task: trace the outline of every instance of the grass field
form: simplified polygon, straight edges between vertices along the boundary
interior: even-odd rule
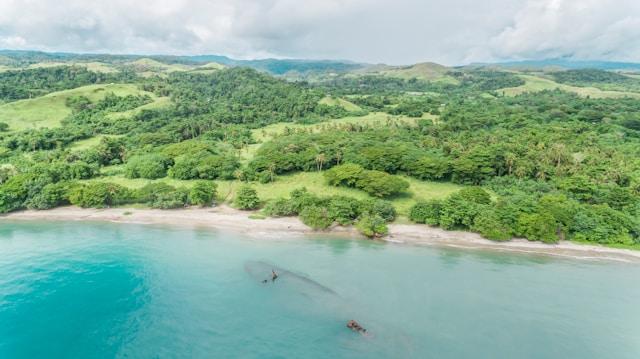
[[[418,119],[405,116],[397,116],[379,112],[371,113],[364,116],[353,116],[336,119],[314,124],[282,123],[277,123],[258,129],[252,130],[252,136],[258,143],[250,145],[242,151],[241,156],[244,163],[248,162],[263,143],[275,137],[284,133],[287,128],[292,130],[301,129],[310,129],[314,132],[320,132],[329,125],[354,124],[384,127],[388,126],[390,121],[400,124],[414,125]],[[436,120],[437,116],[426,114],[422,117],[427,119]]]
[[[640,98],[640,94],[631,92],[610,91],[606,91],[591,87],[580,87],[561,84],[545,78],[529,75],[518,75],[527,82],[521,86],[497,90],[497,92],[502,93],[508,96],[514,96],[528,92],[536,92],[546,90],[551,90],[558,89],[569,92],[575,93],[583,97],[600,98],[614,98],[629,97]]]
[[[109,84],[91,85],[63,91],[56,92],[37,98],[17,101],[0,105],[0,121],[9,124],[10,131],[14,131],[35,128],[41,128],[46,127],[51,128],[59,126],[61,121],[72,112],[65,104],[66,99],[73,96],[78,96],[82,95],[87,97],[92,101],[97,101],[103,98],[107,93],[112,92],[119,96],[142,94],[146,94],[156,99],[155,95],[149,92],[145,92],[138,89],[136,85],[132,84]]]
[[[319,104],[324,104],[330,106],[339,106],[343,108],[347,111],[362,111],[362,108],[348,101],[341,98],[337,98],[329,96],[327,96],[320,100]]]
[[[251,183],[258,193],[261,200],[266,201],[282,197],[287,197],[291,191],[297,188],[305,187],[311,192],[321,196],[339,195],[348,196],[359,199],[373,198],[364,192],[356,189],[341,187],[337,187],[326,185],[322,172],[302,172],[289,175],[278,176],[275,182],[266,184],[256,183]],[[410,209],[417,201],[431,199],[442,199],[462,188],[462,186],[450,183],[422,181],[407,177],[402,177],[410,183],[409,190],[403,195],[390,199],[402,217],[407,217]],[[183,186],[188,188],[192,186],[194,181],[177,180],[169,178],[155,180],[139,179],[129,179],[119,174],[117,175],[100,177],[88,181],[106,182],[115,183],[133,189],[140,188],[149,183],[156,182],[162,182],[178,187]],[[231,203],[237,190],[243,183],[236,181],[215,181],[218,186],[218,200],[225,203]],[[120,168],[111,168],[107,171],[115,172],[121,170],[121,166],[114,166]]]

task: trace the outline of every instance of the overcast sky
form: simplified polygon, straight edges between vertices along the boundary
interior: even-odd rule
[[[125,53],[146,54],[221,54],[239,58],[280,57],[342,59],[375,63],[406,64],[427,61],[433,61],[449,65],[491,61],[546,58],[567,56],[579,59],[603,59],[640,62],[640,0],[141,0],[0,0],[0,49],[34,49],[50,51]]]

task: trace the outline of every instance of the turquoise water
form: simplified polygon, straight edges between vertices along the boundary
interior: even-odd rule
[[[441,358],[640,358],[640,265],[633,264],[571,260],[546,257],[394,245],[365,241],[329,239],[258,240],[221,232],[193,229],[135,225],[71,223],[0,222],[0,358]],[[348,331],[344,323],[353,317],[372,333],[368,338]],[[261,283],[273,265],[283,274],[276,282]]]

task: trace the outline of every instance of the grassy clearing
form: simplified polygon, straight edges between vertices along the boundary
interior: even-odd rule
[[[142,76],[149,77],[155,75],[165,75],[172,72],[183,71],[187,71],[193,69],[187,65],[179,64],[167,64],[151,59],[147,58],[143,58],[132,62],[127,63],[127,65],[131,66]]]
[[[145,105],[136,108],[131,110],[120,112],[115,112],[107,114],[105,117],[114,119],[121,118],[128,118],[133,116],[146,109],[147,110],[163,108],[168,107],[171,103],[170,97],[159,97],[154,99],[154,101]]]
[[[558,89],[569,92],[575,93],[582,97],[601,98],[616,98],[629,97],[640,98],[640,94],[631,92],[611,91],[606,91],[591,87],[580,87],[567,85],[558,83],[549,79],[530,75],[520,75],[520,77],[524,79],[526,83],[521,86],[497,90],[497,92],[502,93],[507,96],[514,96],[529,92],[536,92],[546,90],[551,90]]]
[[[362,108],[348,101],[341,98],[337,98],[329,96],[327,96],[320,100],[319,103],[322,104],[330,106],[338,106],[343,108],[347,111],[362,111]]]
[[[287,129],[291,130],[304,129],[310,130],[314,132],[320,132],[326,129],[327,125],[342,125],[351,124],[366,125],[378,127],[387,127],[391,121],[400,124],[415,125],[418,119],[405,116],[395,116],[380,112],[370,113],[364,116],[346,117],[327,121],[315,124],[279,123],[274,124],[258,129],[252,130],[252,136],[258,142],[250,145],[241,152],[242,161],[246,163],[251,159],[262,144],[263,143],[270,140],[279,135],[282,135]],[[436,120],[437,116],[426,114],[422,118]]]
[[[282,197],[288,197],[291,191],[297,188],[305,187],[311,192],[320,196],[327,196],[340,195],[361,199],[374,198],[360,190],[343,187],[337,187],[326,185],[322,172],[301,172],[289,175],[278,176],[275,182],[266,184],[256,183],[251,183],[258,193],[261,200],[266,201]],[[401,217],[407,217],[410,209],[417,201],[432,199],[442,199],[462,188],[462,186],[450,183],[446,183],[423,181],[407,177],[402,177],[410,182],[410,188],[406,194],[390,199]],[[149,183],[162,182],[178,187],[183,186],[189,188],[193,185],[194,181],[177,180],[169,178],[155,180],[139,179],[129,179],[120,175],[98,177],[88,181],[108,182],[115,183],[133,189],[140,188]],[[218,186],[218,200],[225,203],[231,203],[238,188],[244,184],[238,181],[215,181]]]
[[[54,92],[38,98],[17,101],[0,105],[0,122],[8,123],[11,131],[21,130],[46,127],[51,128],[59,126],[61,121],[72,112],[65,104],[66,99],[70,97],[84,95],[94,102],[103,98],[106,94],[111,92],[119,96],[146,94],[155,99],[157,97],[152,93],[139,90],[135,84],[101,84],[99,85],[89,85],[69,90]]]

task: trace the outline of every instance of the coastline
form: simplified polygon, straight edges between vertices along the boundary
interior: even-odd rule
[[[66,221],[104,221],[118,223],[145,224],[162,224],[169,225],[206,227],[215,229],[228,230],[259,238],[280,238],[293,235],[307,235],[325,233],[358,238],[363,238],[354,228],[336,226],[325,232],[315,231],[305,225],[296,217],[253,219],[249,217],[256,212],[241,211],[223,205],[209,208],[193,208],[170,210],[123,208],[89,209],[70,206],[38,211],[32,210],[13,212],[0,217],[0,222],[4,220],[43,220]],[[459,231],[450,231],[417,224],[389,224],[389,236],[382,239],[387,242],[401,244],[459,248],[535,254],[582,259],[623,261],[640,263],[640,251],[621,249],[563,241],[557,244],[547,244],[519,239],[503,242],[498,242],[485,239],[476,233]]]

